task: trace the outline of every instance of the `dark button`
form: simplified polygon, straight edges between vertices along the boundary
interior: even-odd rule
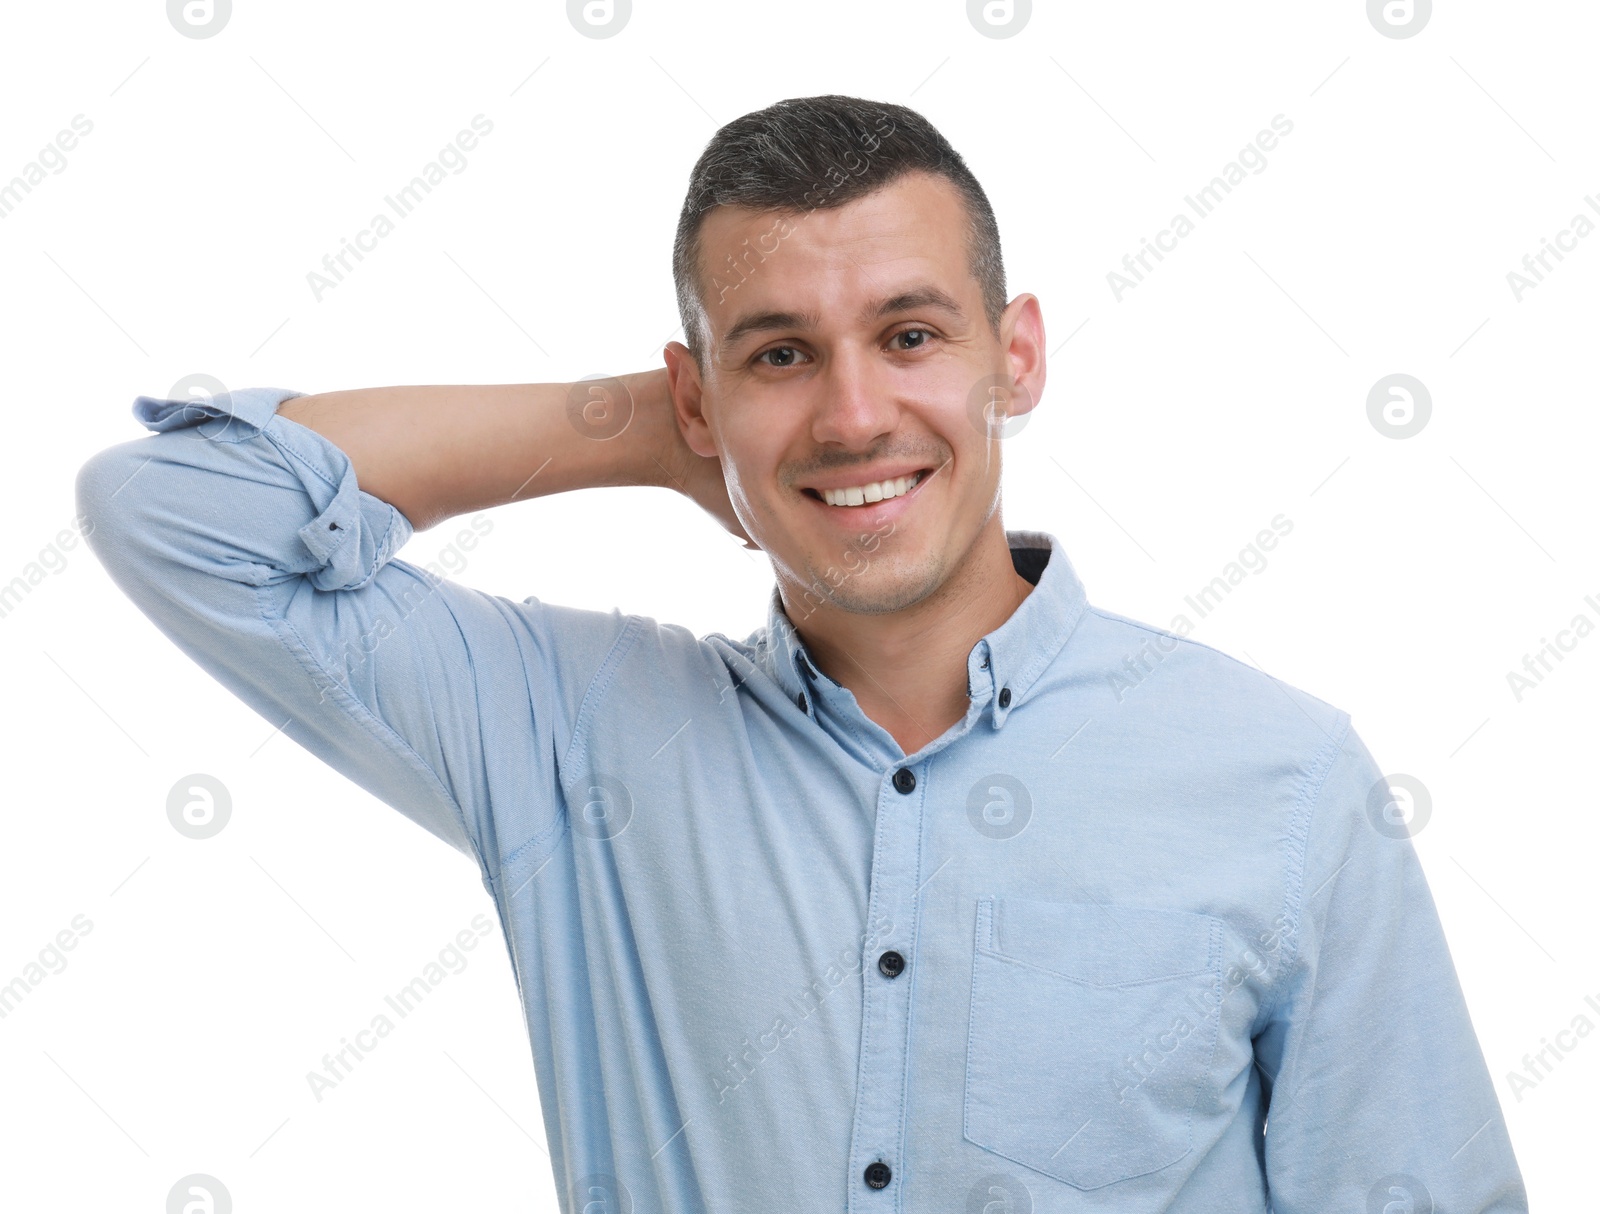
[[[874,1189],[884,1189],[890,1182],[892,1174],[888,1165],[881,1161],[874,1161],[868,1165],[864,1171],[864,1179],[868,1186]]]
[[[916,776],[910,769],[902,767],[895,772],[893,782],[897,790],[903,794],[910,794],[916,787]]]
[[[329,526],[329,530],[334,530],[338,529],[338,524],[330,522]]]
[[[1011,702],[1012,696],[1009,688],[1002,688],[999,697],[999,704],[1001,708],[1005,708],[1009,706]]]
[[[882,953],[877,964],[881,973],[892,979],[896,977],[903,972],[906,963],[902,954],[897,951],[890,950]]]
[[[797,661],[802,673],[808,677],[812,676],[812,671],[810,666],[803,655],[797,655]]]
[[[986,656],[981,663],[981,668],[986,669],[989,667],[989,658]]]
[[[803,691],[797,694],[797,703],[800,710],[804,713],[807,711],[807,700]]]

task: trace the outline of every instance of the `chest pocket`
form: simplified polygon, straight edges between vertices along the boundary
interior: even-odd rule
[[[1215,1009],[1221,986],[1222,921],[1189,912],[989,896],[978,900],[965,1087],[964,1136],[974,1144],[1080,1189],[1093,1189],[1169,1167],[1191,1151],[1191,1109],[1208,1079],[1218,1024]]]

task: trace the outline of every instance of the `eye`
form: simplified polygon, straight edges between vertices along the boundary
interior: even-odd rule
[[[756,356],[755,361],[760,362],[767,360],[767,355],[782,355],[786,354],[793,355],[798,353],[797,348],[790,346],[780,346],[767,349]],[[765,365],[779,369],[783,369],[795,365],[793,361],[766,361]]]
[[[786,369],[798,365],[798,358],[802,356],[797,347],[784,345],[769,348],[756,355],[752,361],[776,369]],[[912,327],[900,331],[889,338],[891,344],[905,338],[912,339],[909,344],[902,344],[896,347],[898,352],[907,353],[923,348],[936,337],[932,330]]]

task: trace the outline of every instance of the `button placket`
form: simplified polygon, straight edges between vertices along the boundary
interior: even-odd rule
[[[870,1214],[901,1209],[903,1127],[912,983],[908,973],[915,933],[915,901],[925,782],[912,767],[903,765],[886,773],[880,785],[869,899],[869,923],[887,919],[892,924],[886,935],[863,944],[863,995],[861,1049],[851,1149],[848,1211],[852,1214]]]

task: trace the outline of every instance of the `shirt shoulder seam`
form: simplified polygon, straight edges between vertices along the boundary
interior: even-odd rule
[[[1285,979],[1298,959],[1301,940],[1306,853],[1311,823],[1337,756],[1351,730],[1352,720],[1348,713],[1341,711],[1342,727],[1335,733],[1325,734],[1326,740],[1308,771],[1292,814],[1286,841],[1287,849],[1283,916],[1286,922],[1284,947],[1272,986],[1252,1027],[1252,1035],[1270,1021],[1282,1001]]]

